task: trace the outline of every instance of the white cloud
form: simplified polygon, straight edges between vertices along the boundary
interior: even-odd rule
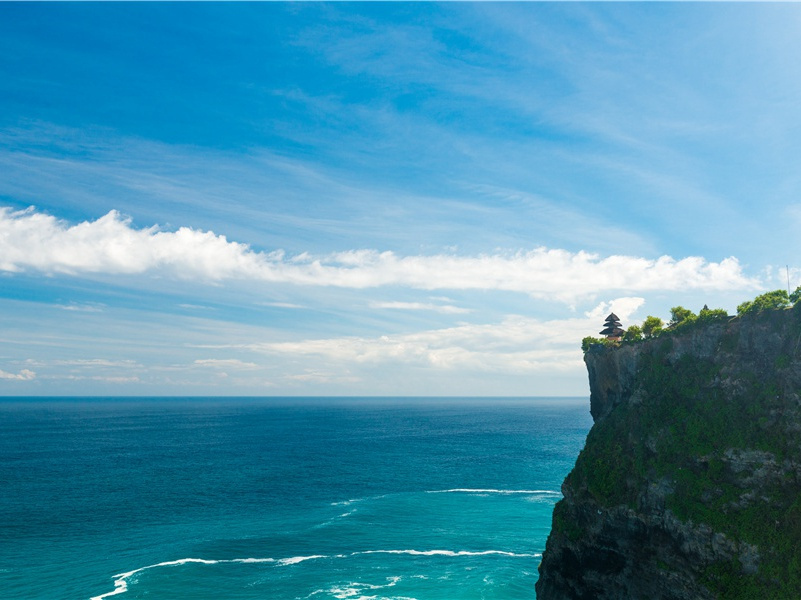
[[[66,305],[59,304],[54,306],[63,310],[81,312],[102,312],[106,306],[101,303],[85,303],[81,304],[75,303],[70,304]]]
[[[250,369],[259,368],[259,365],[251,362],[245,362],[238,359],[199,359],[194,361],[194,365],[205,367],[233,369]]]
[[[801,285],[801,268],[794,267],[790,267],[789,272],[790,290],[791,292]],[[784,276],[784,282],[781,283],[786,283],[788,277],[788,273],[786,270]],[[781,279],[781,276],[778,278]],[[778,287],[782,287],[781,285]]]
[[[597,321],[606,317],[610,312],[614,312],[622,320],[627,320],[645,303],[645,299],[640,297],[623,297],[607,302],[602,302],[591,310],[584,313],[587,318]]]
[[[334,383],[356,383],[361,381],[359,377],[318,371],[311,369],[306,369],[303,373],[290,375],[286,375],[284,379],[291,382],[325,384]]]
[[[97,367],[111,367],[134,368],[141,368],[142,365],[132,360],[113,360],[97,358],[95,359],[81,359],[59,360],[54,361],[55,365],[88,367],[92,368]]]
[[[526,251],[486,254],[476,256],[438,255],[399,256],[395,253],[361,249],[316,256],[305,253],[287,258],[283,251],[255,252],[246,244],[228,241],[225,236],[183,227],[173,232],[159,230],[156,226],[136,230],[130,220],[113,211],[95,221],[70,225],[32,209],[20,212],[0,207],[0,271],[15,272],[31,270],[52,273],[160,274],[182,279],[207,281],[240,280],[360,289],[392,285],[428,290],[501,290],[525,293],[537,298],[567,302],[613,291],[705,290],[757,289],[760,282],[745,275],[737,259],[732,256],[715,263],[696,256],[678,260],[665,255],[655,260],[630,256],[608,256],[541,247]]]
[[[345,337],[247,345],[247,349],[276,355],[310,357],[343,365],[387,363],[416,365],[437,369],[463,369],[486,372],[520,373],[564,371],[581,368],[580,340],[585,336],[595,334],[609,310],[614,310],[622,320],[627,321],[644,302],[642,298],[627,297],[600,304],[582,318],[545,321],[521,316],[510,316],[496,324],[463,324],[456,327],[412,333],[374,337]]]
[[[370,302],[370,308],[404,310],[417,310],[432,311],[447,314],[464,314],[473,312],[469,309],[447,304],[441,304],[414,302],[391,301],[381,302]]]
[[[207,306],[188,303],[182,303],[178,305],[180,308],[184,308],[190,310],[213,310],[211,307]]]
[[[59,379],[63,379],[73,381],[97,381],[122,384],[127,383],[137,383],[141,381],[138,376],[103,376],[97,375],[93,376],[71,375],[67,375],[62,377],[55,376],[50,378]]]
[[[11,380],[15,380],[26,381],[34,379],[36,377],[36,373],[28,369],[22,369],[19,373],[15,374],[0,370],[0,379]]]
[[[215,280],[228,277],[256,276],[260,266],[268,257],[251,252],[246,245],[230,242],[225,237],[184,227],[174,232],[163,232],[154,227],[139,230],[132,227],[130,219],[122,217],[117,211],[112,211],[95,221],[70,226],[48,215],[30,210],[13,212],[7,208],[0,208],[0,270],[16,272],[28,269],[60,273],[101,273],[128,274],[160,269],[172,270],[174,275]]]
[[[262,303],[258,303],[262,306],[265,306],[278,308],[297,309],[301,309],[305,307],[299,304],[286,302],[264,302]]]

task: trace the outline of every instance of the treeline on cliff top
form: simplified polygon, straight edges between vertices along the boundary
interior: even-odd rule
[[[707,323],[731,318],[724,309],[710,309],[705,305],[697,314],[688,309],[681,306],[670,308],[671,318],[666,325],[661,318],[648,315],[641,325],[632,325],[626,329],[621,341],[589,336],[582,338],[582,349],[585,353],[592,346],[598,344],[609,346],[616,346],[622,343],[636,342],[656,337],[666,332],[679,331],[695,324]],[[764,293],[750,301],[746,301],[737,306],[737,317],[766,310],[782,309],[794,306],[801,301],[801,285],[795,291],[789,294],[784,290],[776,290]]]

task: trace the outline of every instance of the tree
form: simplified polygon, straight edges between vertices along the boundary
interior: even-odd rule
[[[641,330],[642,334],[645,339],[656,337],[662,332],[663,326],[663,322],[660,318],[652,316],[647,316],[642,325]]]
[[[698,315],[698,321],[706,323],[709,322],[728,318],[728,313],[723,309],[710,309],[705,305],[701,310]]]
[[[789,306],[791,302],[790,298],[786,290],[780,289],[759,295],[752,301],[747,301],[740,304],[737,308],[738,315],[742,315],[759,312],[765,310],[769,310],[785,308]]]
[[[623,340],[628,342],[639,341],[643,339],[642,330],[640,326],[632,325],[627,328],[623,336]]]
[[[800,299],[801,301],[801,286],[797,287],[789,296],[789,301],[794,305],[799,302]]]
[[[670,309],[671,315],[671,319],[668,325],[669,327],[674,328],[687,322],[691,322],[695,320],[696,316],[692,311],[681,306],[677,306]]]
[[[582,339],[581,347],[583,352],[587,352],[592,345],[599,344],[603,344],[605,340],[591,336],[587,336]]]

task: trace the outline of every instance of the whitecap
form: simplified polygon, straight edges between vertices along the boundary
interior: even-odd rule
[[[255,557],[217,560],[196,558],[186,558],[149,565],[113,576],[114,589],[104,594],[94,596],[89,600],[102,600],[128,592],[128,581],[135,575],[144,571],[162,567],[179,566],[187,564],[215,565],[220,564],[235,564],[274,563],[281,566],[289,566],[310,560],[323,559],[337,559],[376,554],[458,557],[496,555],[517,558],[541,558],[542,553],[518,553],[502,550],[486,550],[480,551],[460,550],[456,551],[439,549],[427,550],[405,549],[391,549],[387,550],[372,550],[353,552],[349,554],[296,556],[280,559]],[[396,576],[387,579],[388,583],[374,588],[365,587],[373,584],[351,584],[362,586],[362,589],[377,589],[394,586],[401,578]],[[342,598],[351,598],[351,596],[342,596]]]
[[[336,585],[330,588],[317,590],[308,597],[311,597],[320,594],[328,594],[339,600],[370,600],[378,598],[374,595],[363,595],[367,592],[372,592],[383,589],[393,587],[403,578],[399,576],[387,577],[387,584],[376,584],[357,582]],[[414,598],[404,597],[394,597],[393,600],[415,600]]]
[[[508,490],[488,488],[453,488],[455,489],[437,490],[426,491],[426,493],[456,493],[479,494],[517,495],[545,495],[562,496],[561,492],[550,490]]]
[[[262,563],[275,562],[275,559],[269,558],[250,558],[219,560],[212,560],[196,558],[185,558],[172,561],[167,561],[150,565],[119,574],[113,576],[114,582],[114,590],[101,595],[92,597],[90,600],[103,600],[107,598],[127,592],[128,588],[128,580],[135,575],[146,570],[162,567],[171,566],[178,566],[190,563],[194,563],[210,565],[225,563]]]
[[[474,551],[462,550],[458,551],[437,549],[433,550],[424,550],[407,549],[403,550],[373,550],[353,553],[351,556],[373,554],[390,554],[401,555],[424,556],[444,556],[448,557],[477,556],[498,555],[517,558],[536,558],[542,556],[538,554],[522,553],[517,553],[500,550],[494,550]]]
[[[333,502],[329,505],[334,506],[347,506],[356,502],[360,502],[360,499],[351,499],[343,501]]]
[[[297,556],[278,560],[277,563],[284,566],[297,564],[305,561],[310,560],[325,558],[329,558],[328,556],[322,555],[312,555],[308,556]]]
[[[354,508],[354,509],[344,513],[337,515],[326,521],[313,526],[312,529],[316,530],[325,528],[330,526],[336,522],[340,520],[348,517],[352,515],[359,510]]]
[[[254,563],[268,563],[277,562],[276,559],[270,558],[247,558],[243,559],[232,559],[229,561],[223,561],[221,562],[243,563],[247,564]]]
[[[367,501],[381,499],[392,495],[394,494],[382,494],[380,495],[370,496],[366,497],[349,499],[347,500],[334,502],[330,503],[330,506],[348,506],[355,503],[358,503]]]

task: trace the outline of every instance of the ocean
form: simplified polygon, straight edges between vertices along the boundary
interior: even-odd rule
[[[112,599],[408,600],[533,599],[537,572],[562,482],[573,465],[591,425],[588,398],[270,398],[24,399],[0,398],[0,598],[17,600]]]

